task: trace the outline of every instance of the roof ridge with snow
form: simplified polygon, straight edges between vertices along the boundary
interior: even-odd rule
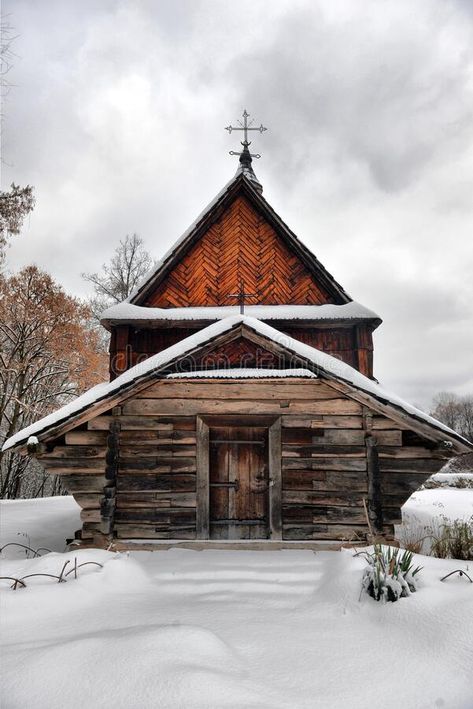
[[[245,313],[249,316],[264,320],[322,320],[326,321],[351,320],[381,320],[375,312],[354,301],[344,304],[298,305],[287,304],[275,305],[245,305]],[[172,308],[161,308],[135,305],[126,301],[110,306],[101,315],[101,322],[104,324],[115,321],[121,321],[200,320],[217,320],[237,314],[240,306],[203,306]]]

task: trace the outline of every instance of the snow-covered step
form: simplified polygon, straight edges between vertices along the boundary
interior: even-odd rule
[[[210,551],[196,553],[174,550],[169,557],[158,554],[160,563],[153,564],[154,569],[153,580],[164,594],[168,589],[170,594],[189,594],[195,597],[210,597],[214,600],[251,600],[255,602],[262,602],[267,598],[292,601],[314,593],[322,577],[322,570],[316,556],[311,552],[293,553],[288,555],[283,552],[232,552]]]

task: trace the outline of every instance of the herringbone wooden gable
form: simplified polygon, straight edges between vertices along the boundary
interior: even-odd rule
[[[239,194],[218,218],[181,259],[147,298],[143,305],[158,307],[215,306],[236,304],[228,295],[239,292],[240,280],[244,281],[245,291],[258,294],[247,303],[273,305],[282,304],[315,305],[334,302],[333,298],[314,276],[295,253],[288,247],[274,229],[243,194]]]

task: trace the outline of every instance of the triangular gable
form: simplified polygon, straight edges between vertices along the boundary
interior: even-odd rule
[[[351,298],[273,210],[245,174],[239,172],[172,248],[130,297],[128,301],[136,305],[167,308],[175,307],[212,306],[229,305],[236,302],[227,296],[238,292],[240,281],[244,281],[246,291],[257,294],[255,302],[268,305],[284,304],[317,305],[328,303],[341,304],[350,302]]]
[[[348,396],[392,419],[433,440],[440,441],[446,439],[451,442],[455,452],[467,452],[473,448],[472,444],[448,427],[391,393],[350,366],[331,356],[296,340],[253,318],[236,316],[215,323],[133,367],[109,383],[95,387],[68,405],[19,432],[5,442],[3,450],[25,445],[30,436],[39,436],[43,439],[49,440],[110,409],[149,385],[154,379],[164,377],[173,372],[182,372],[184,362],[195,362],[195,368],[199,369],[203,358],[232,342],[245,338],[278,357],[281,368],[306,368]],[[268,362],[267,366],[275,366]]]
[[[278,355],[269,349],[265,348],[249,339],[242,334],[241,336],[228,342],[223,342],[220,346],[211,348],[209,352],[205,352],[193,357],[193,369],[198,370],[201,368],[205,370],[238,368],[275,369],[282,369],[291,364],[287,359]]]

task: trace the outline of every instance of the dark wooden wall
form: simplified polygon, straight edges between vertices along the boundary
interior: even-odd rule
[[[197,448],[196,435],[196,416],[240,416],[243,425],[247,415],[277,416],[281,420],[282,538],[288,540],[364,540],[368,530],[363,503],[365,498],[375,523],[376,508],[370,476],[368,439],[376,445],[383,533],[392,534],[394,523],[400,521],[400,507],[428,476],[439,469],[450,454],[401,425],[368,409],[319,380],[280,379],[276,380],[185,381],[159,380],[112,411],[99,416],[49,446],[49,450],[40,457],[48,472],[64,475],[64,484],[82,507],[83,539],[97,544],[106,542],[113,533],[117,539],[193,539],[196,535]]]
[[[345,362],[369,377],[373,377],[373,346],[371,329],[365,324],[343,326],[323,327],[281,326],[281,332],[301,342],[308,344]],[[116,326],[112,332],[110,344],[110,374],[112,379],[136,364],[193,334],[203,327],[180,327],[145,329],[137,329],[131,326]],[[232,355],[231,366],[236,367],[262,366],[258,362],[258,358],[248,341],[246,345],[240,348],[240,359]],[[263,366],[280,367],[273,356],[273,364],[268,363]]]

